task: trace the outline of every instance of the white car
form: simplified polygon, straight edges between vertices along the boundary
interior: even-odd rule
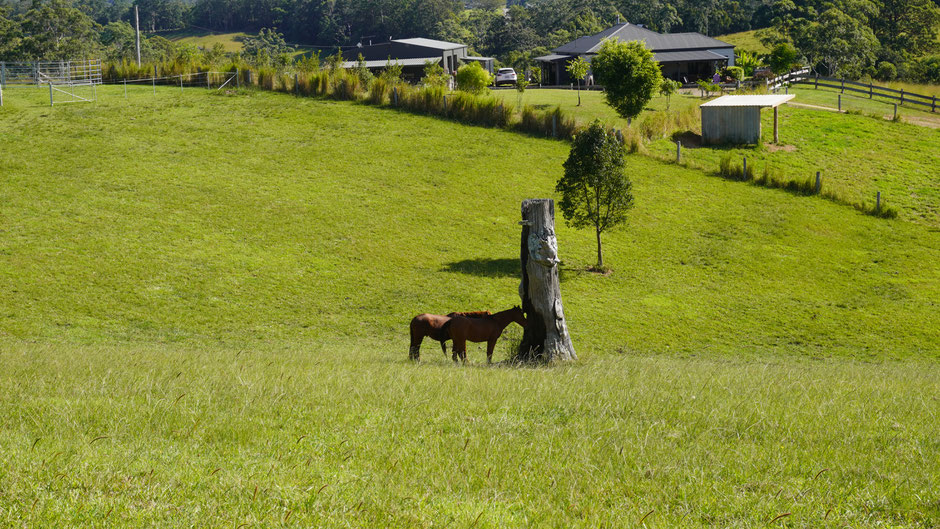
[[[494,86],[499,86],[502,84],[516,84],[517,80],[517,75],[513,68],[501,68],[496,72]]]

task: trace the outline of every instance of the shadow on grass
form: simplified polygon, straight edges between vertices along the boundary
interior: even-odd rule
[[[441,271],[459,273],[484,277],[521,277],[521,273],[520,262],[518,258],[478,258],[474,259],[467,259],[446,264]]]

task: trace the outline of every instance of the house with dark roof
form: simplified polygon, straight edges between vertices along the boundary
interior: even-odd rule
[[[579,56],[590,62],[606,39],[616,38],[624,42],[637,41],[643,42],[653,53],[655,58],[660,64],[665,77],[684,83],[691,83],[698,79],[711,77],[718,68],[734,65],[734,45],[694,32],[664,34],[658,33],[634,24],[622,23],[611,27],[597,34],[580,38],[552,50],[552,54],[536,58],[542,69],[543,83],[561,85],[573,82],[565,69],[567,62]]]
[[[359,46],[345,53],[347,60],[343,67],[350,68],[357,66],[358,54],[362,55],[369,70],[380,70],[385,68],[389,60],[400,63],[403,68],[403,76],[407,78],[420,78],[427,61],[441,64],[447,74],[456,70],[460,64],[473,61],[480,62],[483,67],[492,73],[494,60],[490,58],[468,56],[468,45],[424,38],[410,38],[406,39],[393,39],[382,43]]]

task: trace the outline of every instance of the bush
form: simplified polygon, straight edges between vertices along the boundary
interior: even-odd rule
[[[731,66],[724,69],[723,75],[730,77],[736,81],[740,81],[744,79],[744,69],[738,66]]]
[[[485,91],[492,82],[492,77],[478,62],[473,62],[462,66],[458,68],[456,76],[457,87],[459,90],[471,93],[480,93]]]
[[[768,61],[771,68],[774,73],[779,75],[788,72],[796,64],[798,56],[798,52],[792,44],[786,43],[778,43],[772,50],[769,56]]]
[[[876,73],[875,75],[877,79],[884,81],[889,81],[894,80],[897,76],[897,69],[894,64],[886,61],[881,61],[877,66]]]

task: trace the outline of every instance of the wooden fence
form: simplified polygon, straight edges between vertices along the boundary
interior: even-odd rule
[[[937,97],[918,94],[875,85],[871,83],[865,83],[843,79],[820,76],[817,74],[813,76],[806,75],[793,81],[799,83],[812,85],[817,88],[821,87],[839,89],[841,94],[847,91],[868,95],[871,100],[875,96],[897,101],[902,106],[906,103],[930,108],[931,112],[936,112],[938,105]]]

